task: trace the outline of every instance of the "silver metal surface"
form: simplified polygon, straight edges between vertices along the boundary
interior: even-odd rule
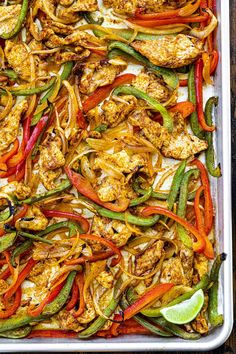
[[[232,267],[232,232],[231,225],[232,221],[231,210],[231,134],[230,111],[230,65],[229,36],[229,0],[217,0],[219,25],[218,32],[218,46],[220,53],[220,61],[218,71],[216,78],[214,92],[220,99],[217,117],[217,143],[216,141],[218,159],[221,163],[223,175],[213,186],[216,209],[216,237],[218,241],[218,251],[227,253],[228,257],[224,264],[221,279],[220,298],[224,315],[225,321],[223,326],[213,331],[207,336],[195,341],[188,341],[175,338],[171,339],[160,338],[152,336],[133,335],[120,338],[108,339],[102,339],[100,338],[84,340],[68,339],[26,339],[16,340],[0,339],[0,352],[32,352],[36,351],[45,352],[49,352],[92,351],[90,352],[109,351],[190,351],[196,350],[199,351],[209,351],[223,344],[229,336],[231,332],[233,324]]]

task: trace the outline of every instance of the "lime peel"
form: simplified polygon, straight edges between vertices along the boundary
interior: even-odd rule
[[[201,310],[203,306],[204,302],[204,293],[202,289],[199,289],[191,298],[180,303],[176,305],[169,307],[163,308],[160,312],[165,319],[169,322],[176,324],[185,324],[191,322],[198,314]]]

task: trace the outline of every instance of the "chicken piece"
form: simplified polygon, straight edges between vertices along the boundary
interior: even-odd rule
[[[119,152],[111,154],[110,154],[103,152],[99,152],[96,157],[94,161],[93,168],[94,170],[101,169],[102,167],[102,163],[105,162],[110,166],[115,169],[121,172],[122,173],[129,173],[137,171],[140,168],[146,165],[147,164],[147,160],[146,155],[142,153],[129,155],[124,149]]]
[[[78,53],[70,52],[56,53],[55,58],[55,62],[58,64],[62,64],[69,61],[78,61],[80,62],[87,58],[90,54],[90,51],[86,49],[81,52],[83,53],[76,54]]]
[[[46,38],[47,40],[45,43],[46,46],[50,48],[55,48],[55,47],[72,45],[72,44],[76,46],[81,46],[85,45],[86,46],[94,42],[94,36],[91,35],[83,31],[79,30],[75,30],[67,36],[64,38],[55,34],[53,30],[50,27],[49,29],[45,29],[44,36],[45,40]]]
[[[133,81],[132,85],[139,89],[140,90],[147,93],[147,94],[155,99],[160,102],[164,102],[167,101],[170,97],[171,93],[162,80],[155,75],[151,73],[140,73]]]
[[[194,268],[197,272],[200,279],[201,279],[204,274],[208,273],[208,259],[202,254],[197,254],[197,252],[194,256]]]
[[[60,268],[60,266],[54,261],[56,260],[44,260],[46,261],[41,261],[36,264],[31,271],[27,279],[32,282],[38,287],[36,288],[40,290],[44,289],[44,292],[48,292],[50,289],[50,285],[53,279],[55,279],[55,275],[59,272]]]
[[[6,118],[0,122],[0,153],[4,152],[9,146],[10,144],[14,142],[18,135],[20,122],[22,114],[27,110],[28,106],[28,104],[26,100],[24,100],[19,103],[20,104],[16,104]]]
[[[9,64],[12,68],[19,76],[22,80],[30,81],[31,77],[30,62],[30,58],[27,50],[24,44],[19,42],[17,43],[11,40],[7,40],[5,43],[5,48],[4,50],[6,58]]]
[[[162,240],[158,240],[157,242],[140,254],[135,257],[135,274],[139,276],[153,269],[156,264],[160,259],[163,253],[164,242]]]
[[[39,242],[36,243],[34,248],[33,251],[33,258],[36,260],[43,260],[49,258],[60,258],[66,256],[71,250],[72,244],[73,246],[73,241],[69,239],[63,239],[65,240],[55,241],[52,245],[44,244],[43,244]],[[72,253],[71,251],[71,256],[75,254],[79,255],[82,251],[82,246],[83,242],[82,241],[77,243],[75,249],[74,248]]]
[[[25,199],[30,196],[31,192],[31,190],[29,186],[27,186],[22,182],[12,181],[14,182],[10,182],[6,185],[0,188],[0,192],[8,194],[9,196],[13,196],[12,195],[17,197],[17,199],[21,200]]]
[[[134,198],[135,194],[134,194],[132,189],[128,184],[123,181],[112,177],[108,176],[97,180],[97,184],[94,187],[101,201],[105,202],[109,202],[114,201],[118,199],[128,198],[130,199]]]
[[[87,63],[83,68],[83,73],[81,78],[79,87],[80,91],[84,94],[90,94],[94,92],[97,88],[113,83],[117,75],[125,69],[127,65],[125,61],[122,60],[121,64],[117,65],[113,65],[108,62],[95,62]]]
[[[208,303],[209,301],[208,296],[205,296],[205,299],[204,304],[202,309],[195,319],[191,323],[192,326],[195,331],[201,334],[206,334],[209,330],[207,315]]]
[[[96,277],[96,281],[105,288],[109,289],[112,288],[114,279],[113,280],[113,276],[110,270],[104,270]]]
[[[104,102],[101,107],[103,111],[103,114],[101,119],[103,124],[105,124],[109,126],[110,127],[115,127],[125,120],[129,114],[130,113],[134,110],[137,104],[137,100],[134,96],[130,95],[125,95],[121,97],[123,98],[118,100],[114,97],[108,100],[104,101]]]
[[[156,122],[151,119],[150,119],[145,110],[136,110],[130,115],[129,116],[128,121],[134,126],[141,128],[141,133],[158,149],[162,147],[165,141],[167,141],[170,139],[170,135],[165,127],[161,126],[158,122]]]
[[[95,216],[93,220],[92,229],[92,233],[99,235],[104,238],[110,240],[115,243],[117,247],[121,247],[125,245],[130,237],[131,237],[132,233],[126,226],[125,223],[116,220],[112,220],[105,218]]]
[[[55,317],[56,319],[59,323],[60,329],[65,330],[71,330],[77,332],[79,332],[85,328],[78,322],[78,321],[76,317],[74,317],[74,310],[68,311],[66,309],[62,309]]]
[[[156,40],[151,40],[135,41],[131,43],[132,47],[150,60],[154,64],[162,67],[173,68],[178,68],[192,63],[201,55],[203,47],[203,42],[198,39],[194,38],[190,38],[189,36],[183,34],[179,34],[176,36],[163,36]]]
[[[161,283],[173,283],[176,285],[187,285],[188,283],[188,279],[187,281],[183,267],[183,266],[179,257],[173,257],[163,262],[162,270],[160,280]]]
[[[182,244],[180,248],[180,254],[179,254],[182,265],[187,282],[186,284],[187,286],[191,286],[192,284],[193,268],[194,254],[193,250],[190,249],[186,247]]]
[[[183,160],[200,152],[207,149],[208,145],[206,141],[202,140],[195,136],[191,135],[185,130],[184,125],[184,119],[179,112],[174,114],[174,128],[172,134],[170,134],[170,138],[165,140],[163,144],[161,152],[166,157],[171,157],[179,160]]]
[[[79,12],[84,11],[93,12],[98,10],[98,7],[97,0],[74,0],[70,5],[69,9],[73,12]],[[66,1],[68,2],[68,0],[62,0],[59,2],[61,3],[61,1]],[[66,5],[60,4],[64,6],[68,6],[68,5],[68,4]],[[72,1],[70,0],[69,0],[70,2]]]
[[[103,2],[105,6],[109,8],[112,7],[114,11],[120,14],[131,15],[133,15],[138,5],[138,0],[104,0]]]
[[[41,180],[43,184],[48,190],[55,188],[54,180],[60,176],[61,172],[60,167],[64,166],[65,162],[65,158],[61,150],[61,139],[57,136],[53,141],[50,137],[40,146],[40,155],[38,163],[39,169],[39,175]]]
[[[16,5],[0,6],[0,35],[11,32],[15,27],[21,10],[21,5],[19,4]]]
[[[59,0],[59,4],[65,7],[71,6],[73,4],[74,0]]]
[[[30,206],[29,206],[28,210],[24,218],[22,219],[17,220],[16,224],[15,225],[17,229],[26,229],[34,231],[40,231],[45,229],[48,225],[48,221],[47,219],[38,207],[34,205]],[[27,219],[28,217],[29,221],[23,219]]]
[[[86,306],[85,310],[81,316],[77,317],[77,321],[81,324],[85,324],[91,322],[96,316],[96,312],[94,307],[92,298],[89,292],[87,290],[85,302]]]

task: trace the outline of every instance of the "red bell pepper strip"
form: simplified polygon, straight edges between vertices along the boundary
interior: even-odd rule
[[[179,86],[182,87],[187,87],[188,85],[188,79],[182,79],[180,80],[179,81]]]
[[[79,290],[79,289],[75,278],[72,288],[72,293],[70,301],[68,302],[66,306],[66,310],[68,311],[72,310],[75,306],[78,300]]]
[[[181,8],[175,10],[171,10],[157,13],[143,14],[142,15],[143,10],[142,8],[138,8],[135,13],[135,18],[144,20],[159,19],[165,19],[174,18],[180,16],[187,16],[191,15],[195,12],[196,12],[198,8],[200,5],[201,0],[198,0],[194,3],[189,3],[185,6]]]
[[[27,264],[20,273],[16,282],[13,287],[8,290],[4,295],[4,299],[6,300],[12,296],[17,290],[18,289],[29,274],[33,267],[36,265],[37,261],[36,261],[31,258],[30,259]]]
[[[151,303],[155,300],[159,298],[172,288],[175,285],[171,283],[167,283],[163,284],[160,284],[156,285],[149,290],[131,305],[125,309],[123,313],[123,318],[121,315],[117,315],[114,320],[120,321],[129,319],[135,315],[146,306]],[[120,323],[116,323],[114,322],[111,327],[111,333],[112,335],[116,336],[120,333],[117,330],[120,325]]]
[[[200,198],[201,194],[204,190],[204,187],[202,186],[197,190],[194,202],[194,206],[196,221],[196,226],[199,232],[204,236],[206,243],[206,245],[203,253],[204,253],[205,256],[210,259],[214,259],[214,250],[212,244],[208,238],[205,232],[201,211],[199,207],[200,202]]]
[[[39,306],[33,308],[29,308],[28,311],[28,313],[29,315],[34,317],[40,315],[42,312],[45,306],[53,301],[58,295],[63,287],[65,282],[62,282],[46,295],[46,297],[40,302]]]
[[[117,258],[112,260],[111,265],[113,266],[117,265],[120,261],[122,257],[122,255],[120,249],[116,246],[110,241],[98,236],[89,234],[81,234],[80,237],[83,240],[89,240],[96,241],[111,249],[116,255],[117,253]]]
[[[205,212],[204,210],[205,222],[205,233],[208,235],[212,228],[213,222],[213,204],[211,195],[210,186],[208,175],[208,173],[205,167],[201,161],[197,159],[196,159],[191,163],[197,166],[200,171],[201,175],[201,181],[204,188],[205,208],[204,206]]]
[[[206,131],[211,132],[215,130],[215,126],[208,126],[205,120],[203,109],[203,86],[202,88],[203,82],[203,78],[202,74],[203,68],[203,62],[201,58],[196,61],[195,68],[195,83],[196,97],[196,101],[197,111],[199,123],[201,125],[202,129]]]
[[[105,58],[107,53],[105,50],[100,50],[93,48],[88,49],[93,53],[94,53],[100,56]]]
[[[22,180],[25,174],[25,163],[24,160],[22,164],[20,168],[19,166],[19,170],[17,166],[16,168],[16,174],[12,175],[8,178],[8,182],[16,181],[18,182]]]
[[[195,106],[192,102],[188,101],[185,101],[177,103],[174,107],[173,107],[169,109],[168,108],[168,112],[172,112],[173,113],[178,112],[183,116],[181,117],[186,118],[190,115],[195,111]],[[152,119],[156,121],[161,122],[162,117],[161,116],[158,112]]]
[[[16,167],[11,167],[5,172],[0,172],[0,178],[6,178],[15,174],[16,170]]]
[[[79,273],[76,277],[76,280],[78,284],[79,294],[79,306],[78,310],[72,315],[76,318],[80,316],[84,312],[85,308],[85,300],[83,295],[84,283],[84,277],[83,273]]]
[[[105,251],[107,252],[102,252],[96,255],[88,256],[82,256],[76,259],[73,259],[65,262],[66,265],[83,264],[84,264],[87,262],[95,262],[100,260],[104,260],[109,258],[115,254],[113,251]]]
[[[204,238],[194,226],[184,219],[178,216],[169,210],[162,207],[156,206],[152,206],[154,207],[145,207],[142,211],[142,215],[145,216],[149,216],[155,214],[163,215],[169,217],[181,225],[188,231],[190,232],[196,237],[197,241],[193,243],[193,250],[196,252],[201,253],[204,251],[205,247],[205,240]]]
[[[129,200],[125,199],[120,201],[120,204],[115,204],[108,202],[102,202],[99,198],[89,181],[81,175],[72,171],[69,167],[65,167],[65,171],[69,179],[73,185],[80,193],[96,203],[110,210],[118,212],[121,212],[126,210],[129,204]]]
[[[22,292],[21,287],[20,287],[16,290],[15,297],[14,301],[12,305],[6,308],[6,310],[1,310],[0,313],[0,319],[4,319],[8,318],[14,314],[15,314],[17,310],[20,306],[21,302]]]
[[[16,139],[13,144],[13,147],[7,152],[0,157],[0,163],[5,163],[14,155],[15,155],[18,150],[19,146],[19,141],[20,140]]]
[[[77,333],[72,331],[62,330],[53,330],[49,329],[51,330],[34,330],[26,337],[29,338],[68,338],[77,338]]]
[[[7,263],[6,259],[0,259],[0,265],[5,265]]]
[[[80,129],[85,129],[87,128],[87,124],[82,111],[80,109],[77,114],[77,124]]]
[[[90,225],[87,219],[80,215],[74,214],[75,213],[66,212],[58,210],[47,210],[43,209],[42,211],[44,215],[48,218],[54,217],[65,218],[78,221],[83,229],[84,232],[87,233],[89,229]]]
[[[130,22],[140,26],[152,28],[153,27],[158,27],[167,25],[172,24],[176,24],[201,23],[206,21],[207,19],[208,21],[209,15],[206,13],[202,14],[204,15],[185,17],[178,17],[166,19],[148,20],[144,20],[134,19],[130,18],[129,21]]]
[[[2,171],[6,172],[7,171],[7,167],[6,163],[0,162],[0,171]]]
[[[90,110],[94,108],[106,98],[107,98],[112,90],[117,87],[121,85],[131,83],[136,76],[133,74],[126,74],[119,76],[115,79],[113,83],[99,88],[95,90],[95,91],[92,95],[87,98],[83,104],[83,111],[86,113]]]
[[[217,50],[213,50],[211,54],[212,56],[211,61],[211,65],[210,74],[213,75],[217,67],[219,60],[219,54]]]
[[[0,281],[1,279],[4,280],[8,279],[11,274],[11,272],[9,268],[10,267],[6,268],[1,274],[0,272]]]

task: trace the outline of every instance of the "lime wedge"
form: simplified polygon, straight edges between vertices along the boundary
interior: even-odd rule
[[[191,322],[198,314],[201,310],[204,303],[204,294],[202,289],[199,289],[191,298],[176,305],[169,307],[163,308],[160,312],[165,319],[170,322],[176,324],[185,324]]]

